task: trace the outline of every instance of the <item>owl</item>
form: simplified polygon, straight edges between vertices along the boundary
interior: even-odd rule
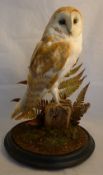
[[[82,48],[82,35],[83,23],[81,14],[78,10],[73,7],[63,7],[61,8],[60,8],[54,13],[46,27],[42,37],[40,41],[37,45],[33,53],[30,63],[29,67],[29,71],[27,79],[27,88],[25,93],[22,99],[18,102],[14,111],[11,117],[18,118],[23,116],[32,115],[37,104],[48,92],[52,94],[52,96],[56,103],[60,103],[60,99],[58,87],[60,83],[68,72],[70,71],[72,67],[76,62],[81,52]]]

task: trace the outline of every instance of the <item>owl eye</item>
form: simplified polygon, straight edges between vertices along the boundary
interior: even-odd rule
[[[65,19],[60,19],[59,22],[60,25],[65,25],[66,23]]]
[[[78,23],[78,18],[74,18],[73,23],[76,24]]]

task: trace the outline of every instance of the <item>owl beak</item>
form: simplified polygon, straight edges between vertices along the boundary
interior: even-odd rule
[[[72,35],[71,26],[69,26],[68,28],[67,26],[68,34],[71,35]]]
[[[71,30],[68,30],[69,35],[73,35],[72,34]]]
[[[70,19],[67,24],[67,30],[69,35],[72,35],[72,23]]]

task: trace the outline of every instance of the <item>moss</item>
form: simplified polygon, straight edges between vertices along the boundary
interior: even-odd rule
[[[23,149],[34,153],[38,153],[42,154],[51,155],[55,154],[56,155],[69,153],[74,151],[84,146],[86,143],[88,139],[88,136],[87,136],[82,128],[78,126],[77,128],[78,136],[80,136],[76,138],[71,137],[70,131],[69,130],[63,131],[59,129],[50,128],[42,127],[34,127],[27,124],[27,122],[24,122],[19,125],[12,130],[12,135],[15,142],[17,144]]]

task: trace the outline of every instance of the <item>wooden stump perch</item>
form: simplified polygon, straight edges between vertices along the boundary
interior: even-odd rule
[[[52,127],[52,128],[56,128],[65,129],[69,127],[71,112],[71,108],[68,106],[63,106],[62,104],[58,104],[52,103],[50,104],[48,104],[45,111],[45,126]]]

